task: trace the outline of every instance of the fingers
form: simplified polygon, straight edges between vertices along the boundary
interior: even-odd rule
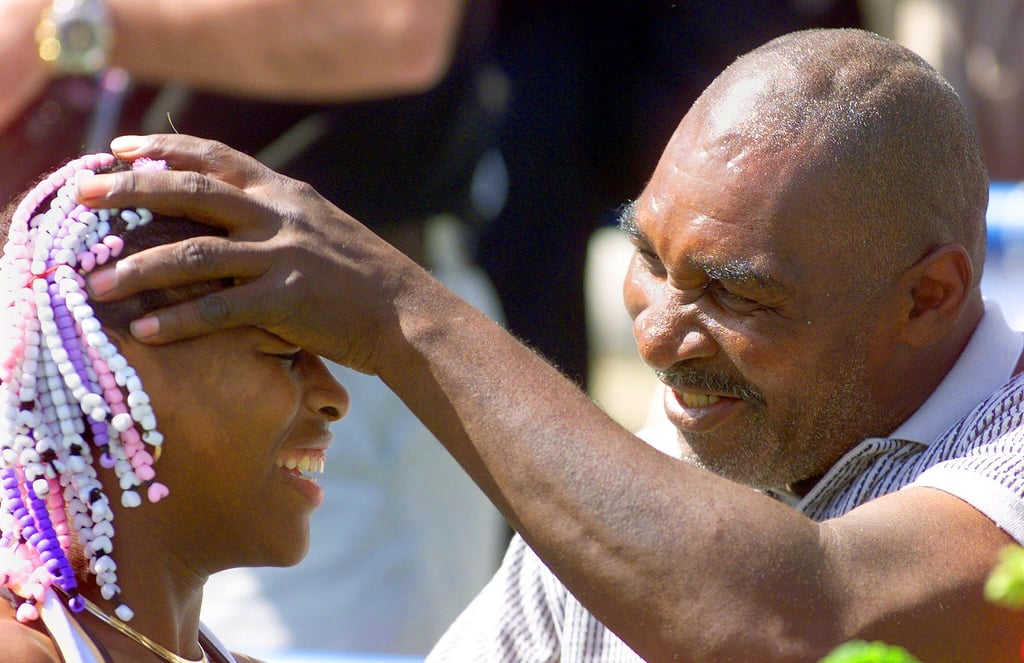
[[[265,321],[250,316],[262,308],[251,303],[261,299],[262,286],[256,283],[248,283],[211,294],[198,299],[155,311],[131,323],[131,332],[139,340],[148,344],[158,345],[203,335],[229,328],[252,325],[257,326]]]
[[[224,238],[204,236],[185,240],[177,243],[157,246],[119,260],[113,267],[97,270],[87,276],[88,287],[93,297],[100,301],[119,299],[142,291],[167,289],[193,283],[225,279],[248,280],[264,274],[271,266],[272,260],[259,244],[228,240]]]
[[[145,207],[156,213],[176,217],[185,217],[235,233],[248,230],[257,235],[269,232],[276,224],[274,213],[257,199],[231,184],[197,172],[176,170],[172,171],[129,171],[92,176],[81,181],[78,187],[78,201],[93,208]]]
[[[202,173],[243,189],[260,183],[272,172],[255,159],[218,142],[180,134],[157,134],[148,136],[121,136],[111,141],[111,150],[117,156],[128,161],[133,161],[141,157],[165,160],[171,168]]]

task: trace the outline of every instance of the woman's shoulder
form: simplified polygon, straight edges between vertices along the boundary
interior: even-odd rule
[[[28,625],[18,622],[15,617],[13,608],[4,602],[0,600],[0,642],[4,643],[0,650],[0,663],[60,663],[60,659],[49,637],[44,633]]]

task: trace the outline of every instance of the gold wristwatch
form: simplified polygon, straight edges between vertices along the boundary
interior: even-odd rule
[[[40,58],[51,63],[58,75],[94,75],[106,68],[113,41],[113,28],[105,2],[101,0],[54,0],[51,6],[44,11],[36,35]]]

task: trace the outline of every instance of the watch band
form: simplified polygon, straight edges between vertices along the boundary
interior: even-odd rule
[[[113,30],[108,10],[103,0],[54,0],[51,6],[44,11],[36,35],[40,58],[51,63],[58,75],[95,75],[106,67],[113,40]]]

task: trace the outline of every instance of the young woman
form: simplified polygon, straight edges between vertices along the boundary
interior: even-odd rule
[[[198,622],[203,586],[210,573],[239,565],[293,565],[303,557],[308,541],[308,518],[323,496],[311,475],[322,471],[330,424],[348,411],[348,394],[334,381],[319,358],[256,328],[239,328],[180,343],[150,348],[132,340],[126,325],[139,314],[197,294],[196,288],[150,291],[117,304],[91,304],[81,276],[95,267],[144,248],[214,231],[184,219],[158,218],[143,209],[109,210],[85,208],[74,200],[76,181],[85,174],[129,167],[102,153],[77,159],[41,181],[4,218],[7,241],[0,264],[0,596],[0,663],[248,661],[243,655],[233,658]],[[130,167],[160,169],[163,163],[141,160]],[[208,283],[198,288],[210,292],[224,284]]]

